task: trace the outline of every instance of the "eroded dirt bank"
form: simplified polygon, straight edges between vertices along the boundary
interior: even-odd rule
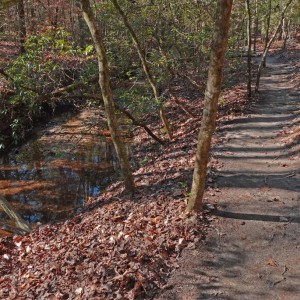
[[[295,80],[294,72],[299,72],[299,65],[295,64],[300,58],[299,52],[290,63],[284,63],[283,57],[279,55],[270,58],[261,80],[260,99],[253,106],[250,114],[225,123],[220,129],[218,135],[222,142],[214,150],[214,157],[219,159],[223,166],[214,185],[219,190],[213,197],[206,193],[210,203],[215,205],[215,209],[211,213],[215,219],[207,237],[196,250],[185,250],[179,269],[173,275],[169,282],[170,290],[164,292],[159,299],[226,299],[230,300],[253,299],[275,299],[294,300],[299,299],[300,291],[300,226],[300,160],[299,129],[300,125],[299,110],[299,80]]]

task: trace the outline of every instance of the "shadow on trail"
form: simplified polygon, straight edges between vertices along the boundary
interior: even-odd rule
[[[214,233],[205,244],[202,245],[198,252],[199,257],[193,257],[198,267],[187,271],[182,281],[189,285],[194,286],[198,291],[197,300],[231,300],[250,299],[297,299],[290,296],[299,293],[299,288],[298,284],[300,276],[295,274],[289,274],[289,268],[283,276],[283,266],[269,266],[266,262],[269,256],[265,256],[263,260],[259,260],[254,264],[249,266],[249,260],[247,256],[247,249],[238,241],[229,240],[221,245],[219,240],[223,238]],[[271,297],[276,290],[278,293],[278,298]],[[276,277],[272,277],[270,271],[277,272]],[[196,287],[194,282],[196,277],[197,280]],[[174,299],[183,299],[178,298],[174,295]],[[281,295],[286,295],[286,297],[282,298]],[[259,281],[255,283],[255,278]],[[257,287],[253,288],[254,283]]]
[[[234,188],[246,188],[257,189],[266,187],[272,189],[272,188],[276,189],[277,188],[291,191],[300,192],[300,184],[299,173],[297,176],[296,169],[295,171],[272,173],[265,172],[261,173],[252,174],[251,172],[239,173],[239,174],[231,172],[223,173],[223,177],[218,180],[218,187],[221,188],[227,187]]]
[[[188,281],[182,277],[183,282],[189,281],[192,287],[196,278],[197,299],[201,300],[210,299],[230,300],[253,299],[298,299],[300,289],[299,285],[300,277],[298,265],[299,259],[299,237],[300,211],[299,207],[300,195],[300,184],[299,155],[300,145],[289,141],[290,129],[294,126],[300,126],[299,108],[287,78],[283,77],[275,77],[290,74],[283,65],[277,64],[272,68],[268,68],[268,74],[263,74],[260,96],[260,101],[253,104],[251,108],[252,116],[227,121],[222,124],[222,129],[218,131],[224,138],[224,142],[215,147],[215,157],[224,162],[225,167],[219,171],[216,186],[219,190],[217,209],[211,211],[210,216],[217,220],[207,237],[207,241],[203,242],[197,252],[198,257],[194,256],[197,266],[186,270]]]
[[[300,223],[300,216],[293,216],[273,215],[258,214],[248,213],[240,213],[225,211],[219,210],[215,210],[212,214],[220,217],[233,219],[240,220],[244,220],[263,221],[267,222],[296,223]]]
[[[243,118],[231,120],[227,121],[223,123],[223,127],[219,130],[218,131],[219,133],[226,132],[235,132],[240,129],[246,130],[247,129],[263,129],[261,128],[277,129],[284,122],[288,122],[288,126],[293,126],[298,124],[300,123],[296,115],[280,116],[275,117],[274,114],[270,113],[270,116],[263,116],[248,118]],[[263,127],[258,124],[262,122],[266,122],[269,124],[267,124]],[[234,127],[228,127],[228,125],[234,125]],[[297,120],[294,123],[293,120]],[[257,124],[257,126],[256,126],[252,124]]]

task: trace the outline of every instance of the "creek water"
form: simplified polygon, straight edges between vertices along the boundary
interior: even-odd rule
[[[117,173],[118,165],[111,141],[101,121],[97,110],[86,110],[73,117],[67,116],[53,120],[49,126],[42,130],[37,138],[30,141],[18,149],[0,158],[0,195],[4,196],[16,209],[26,221],[32,224],[54,222],[65,218],[72,214],[86,203],[90,197],[96,197],[107,184],[111,181],[113,176]],[[8,218],[5,213],[0,211],[1,227],[5,230],[5,222],[9,223]]]

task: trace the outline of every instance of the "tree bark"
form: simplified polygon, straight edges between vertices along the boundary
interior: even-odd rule
[[[136,47],[142,66],[147,79],[153,91],[154,96],[155,100],[159,105],[159,112],[161,120],[164,126],[169,139],[170,140],[172,140],[172,133],[169,122],[168,121],[165,115],[164,109],[163,108],[163,104],[159,98],[161,98],[160,97],[156,83],[153,77],[145,57],[145,54],[142,48],[138,38],[130,23],[129,22],[127,17],[122,9],[119,4],[117,0],[112,0],[112,2],[122,19],[125,26],[129,32],[133,41],[135,47]]]
[[[283,42],[282,49],[285,50],[286,48],[287,41],[288,37],[288,23],[289,21],[285,18],[283,18],[282,28],[283,32]]]
[[[270,21],[271,17],[272,4],[272,0],[269,0],[268,10],[267,21],[266,28],[265,39],[264,52],[267,47],[269,40]],[[266,57],[264,57],[264,59],[262,63],[262,67],[266,67]]]
[[[247,95],[249,100],[251,97],[251,48],[252,44],[251,37],[251,27],[252,19],[251,14],[250,1],[248,0],[246,0],[246,9],[248,17],[248,21],[247,23],[248,29],[247,27],[247,32],[248,38],[247,36],[248,41],[247,58],[247,77],[248,75],[247,82]]]
[[[20,49],[20,53],[25,53],[25,49],[24,45],[26,36],[26,32],[25,17],[25,13],[24,4],[23,0],[18,0],[18,13],[19,29],[19,33]]]
[[[285,15],[287,9],[292,2],[294,0],[288,0],[281,14],[280,19],[273,35],[267,44],[267,45],[264,50],[261,61],[258,68],[257,76],[256,80],[255,93],[257,93],[259,88],[260,78],[263,67],[265,67],[265,64],[268,51],[270,48],[278,32],[281,27],[283,19]]]
[[[253,50],[255,54],[256,52],[257,41],[258,33],[258,25],[259,21],[258,10],[258,0],[255,0],[255,24],[254,33]]]
[[[218,0],[217,4],[215,26],[213,40],[207,84],[205,95],[203,114],[198,140],[191,193],[187,207],[187,212],[194,210],[198,211],[202,209],[202,200],[205,188],[205,184],[206,174],[212,135],[213,135],[216,127],[217,105],[221,87],[223,70],[225,58],[225,53],[227,46],[229,26],[230,26],[230,18],[233,0]]]
[[[36,12],[34,7],[31,7],[30,10],[30,31],[33,32],[35,31],[36,27]]]
[[[123,175],[126,189],[130,192],[134,191],[135,187],[131,169],[129,162],[127,153],[118,128],[113,99],[110,83],[110,78],[107,57],[101,33],[98,27],[97,27],[93,12],[89,0],[81,0],[82,9],[84,18],[87,24],[94,42],[96,51],[97,52],[99,72],[99,84],[101,88],[105,111],[112,140],[120,163],[122,174]]]

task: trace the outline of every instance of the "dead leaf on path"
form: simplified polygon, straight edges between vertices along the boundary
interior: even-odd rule
[[[76,289],[75,292],[77,295],[83,294],[82,293],[83,289],[84,288],[80,287]]]
[[[225,152],[227,155],[234,155],[234,153],[229,151]]]
[[[271,188],[267,186],[264,186],[259,188],[261,191],[270,191],[271,189]]]
[[[278,265],[276,261],[272,258],[271,258],[267,260],[266,263],[266,264],[270,266],[277,267]]]

